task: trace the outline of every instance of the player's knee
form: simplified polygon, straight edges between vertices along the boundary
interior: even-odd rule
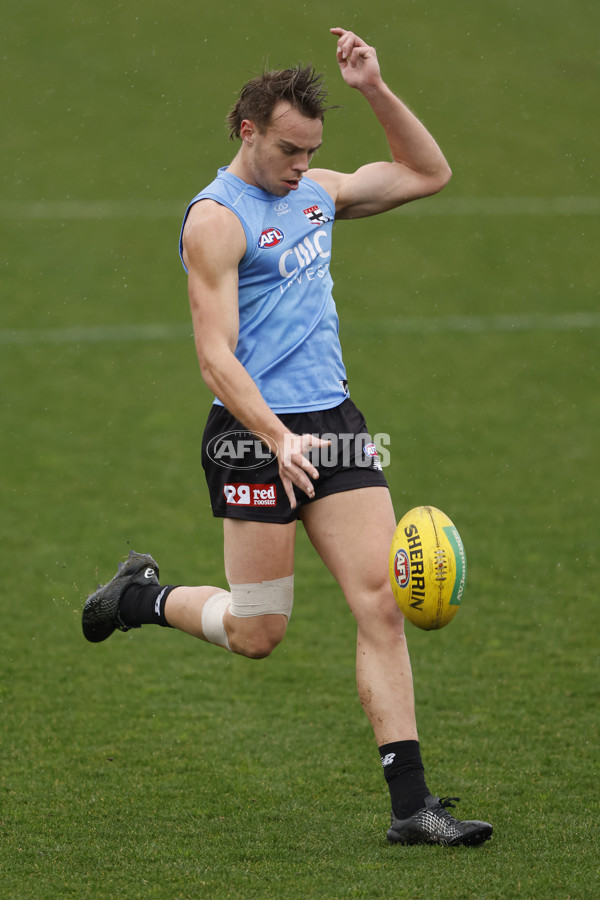
[[[234,651],[251,658],[266,658],[283,639],[293,604],[293,574],[283,578],[255,583],[230,585],[231,595],[229,638],[231,647]]]
[[[404,617],[395,601],[388,580],[370,590],[364,592],[356,603],[352,604],[358,625],[363,633],[382,634],[388,635],[393,641],[404,634]]]
[[[253,659],[262,659],[268,657],[284,637],[287,626],[287,619],[282,615],[267,615],[249,619],[233,621],[229,633],[229,639],[230,649],[237,654]]]
[[[252,658],[266,658],[283,639],[293,604],[293,575],[283,578],[255,583],[230,585],[230,593],[219,592],[206,601],[202,614],[202,629],[204,637],[208,642],[222,646],[231,651]]]

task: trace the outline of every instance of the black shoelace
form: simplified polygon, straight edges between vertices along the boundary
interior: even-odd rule
[[[439,799],[439,805],[446,817],[451,817],[451,814],[446,811],[450,808],[455,808],[455,803],[460,802],[460,798],[456,797],[444,797]]]

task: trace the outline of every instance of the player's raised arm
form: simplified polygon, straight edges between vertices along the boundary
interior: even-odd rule
[[[338,38],[336,54],[341,73],[347,85],[361,92],[370,105],[385,132],[393,161],[373,162],[363,166],[351,175],[316,169],[310,173],[335,199],[338,218],[353,218],[372,215],[437,192],[445,186],[451,177],[451,171],[439,147],[428,131],[383,81],[375,49],[353,33],[341,28],[332,28],[331,32]]]

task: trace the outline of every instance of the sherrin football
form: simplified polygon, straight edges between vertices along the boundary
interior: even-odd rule
[[[449,623],[457,612],[461,602],[466,580],[466,558],[463,544],[457,529],[446,514],[433,506],[421,506],[411,510],[398,523],[391,546],[389,568],[391,585],[397,603],[405,616],[411,623],[424,630],[440,629]]]

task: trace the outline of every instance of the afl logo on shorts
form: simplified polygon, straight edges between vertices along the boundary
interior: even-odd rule
[[[395,580],[401,589],[406,588],[410,580],[410,564],[407,552],[402,548],[397,551],[394,559],[394,563],[393,567]]]
[[[282,231],[275,227],[265,229],[261,233],[258,242],[258,249],[268,249],[278,246],[284,239],[284,235]]]
[[[231,431],[217,435],[210,440],[206,447],[206,454],[213,463],[223,468],[230,469],[256,469],[266,466],[274,460],[276,455],[269,450],[267,444],[275,441],[259,432],[253,433],[241,431]],[[261,442],[261,437],[265,439],[265,443]]]

